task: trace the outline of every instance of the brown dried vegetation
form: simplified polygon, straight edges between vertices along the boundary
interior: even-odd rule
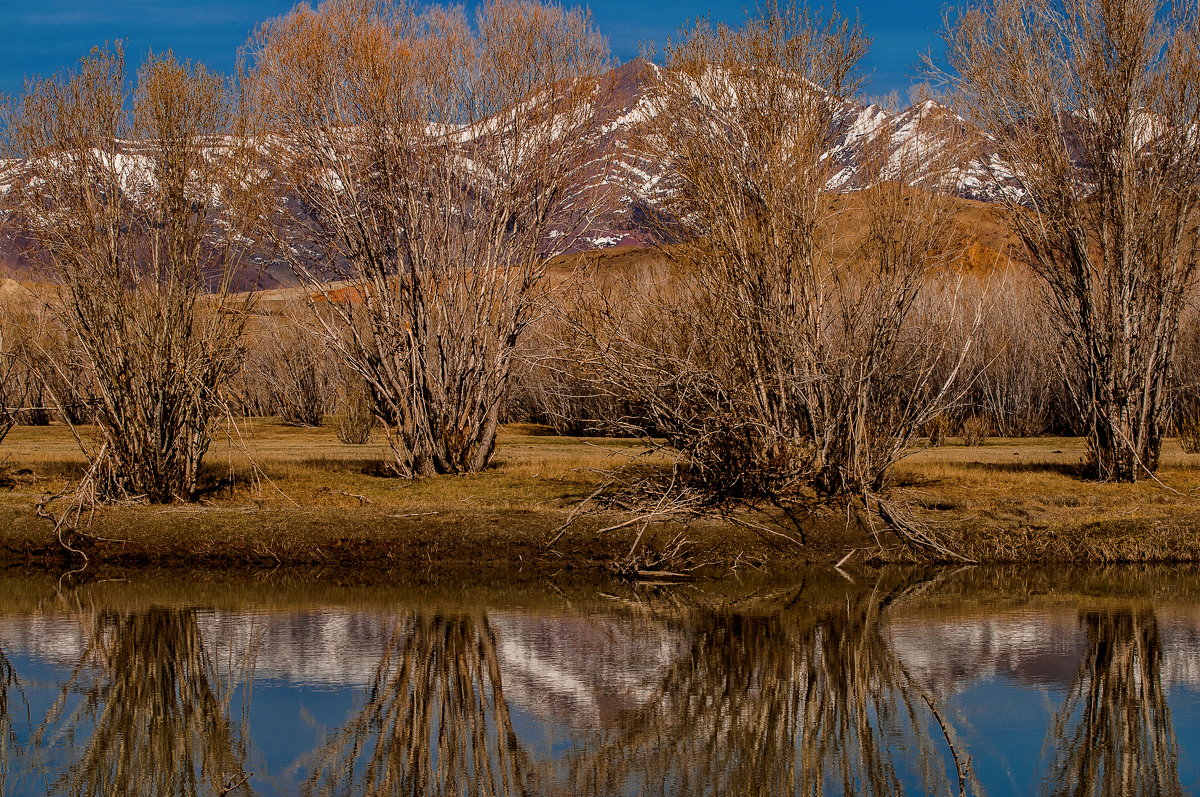
[[[49,389],[65,384],[73,395],[53,396],[59,407],[85,396],[100,433],[95,441],[81,439],[102,499],[141,498],[157,503],[194,498],[218,403],[218,392],[239,358],[241,336],[253,297],[231,293],[231,283],[244,264],[246,236],[257,215],[258,196],[244,108],[225,79],[167,55],[147,58],[130,93],[120,47],[95,51],[80,62],[79,70],[54,79],[33,81],[8,117],[9,144],[25,161],[7,201],[60,286],[51,307],[63,334],[62,346],[40,351],[40,366],[53,375],[43,383]]]
[[[369,385],[378,414],[390,431],[396,472],[408,476],[480,471],[489,463],[518,340],[535,315],[534,303],[547,262],[574,241],[596,209],[573,200],[567,189],[584,163],[580,132],[588,123],[595,77],[609,64],[605,44],[583,12],[521,0],[487,1],[472,26],[460,8],[432,7],[419,13],[405,5],[329,0],[314,11],[303,7],[263,27],[253,44],[255,96],[274,125],[280,145],[275,178],[302,200],[284,209],[279,235],[283,244],[299,236],[307,243],[302,252],[283,246],[295,271],[323,300],[315,317],[331,350]],[[332,267],[356,301],[342,301],[329,289]]]

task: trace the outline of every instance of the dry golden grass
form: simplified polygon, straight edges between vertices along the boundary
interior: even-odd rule
[[[331,426],[314,429],[288,427],[272,419],[244,419],[221,430],[205,462],[210,487],[198,504],[111,506],[97,511],[91,533],[116,542],[100,545],[92,557],[127,564],[275,566],[280,563],[338,567],[368,563],[375,572],[394,567],[444,567],[458,563],[475,573],[494,565],[558,569],[593,565],[614,559],[628,548],[629,540],[620,534],[595,539],[596,523],[582,523],[561,541],[558,552],[547,552],[546,541],[600,480],[594,469],[614,467],[623,456],[643,450],[635,441],[546,436],[541,428],[514,426],[503,429],[494,465],[483,473],[411,481],[387,475],[384,464],[391,459],[382,432],[364,447],[340,444]],[[62,557],[48,522],[33,513],[38,500],[71,484],[84,471],[84,460],[68,428],[57,426],[15,428],[2,449],[11,488],[0,493],[0,559],[54,563]]]
[[[1079,466],[1085,453],[1081,439],[1052,437],[1031,439],[992,438],[976,448],[952,445],[921,451],[904,460],[896,469],[896,483],[919,494],[928,493],[932,500],[960,504],[962,508],[978,512],[998,512],[1020,508],[1052,513],[1061,510],[1075,521],[1086,520],[1091,513],[1109,519],[1116,514],[1127,518],[1148,510],[1155,513],[1163,507],[1195,508],[1200,497],[1200,456],[1184,454],[1174,439],[1166,443],[1158,476],[1135,484],[1101,483],[1081,478]]]
[[[1174,560],[1200,559],[1200,456],[1185,454],[1174,440],[1166,442],[1158,477],[1133,484],[1104,483],[1081,478],[1079,466],[1084,454],[1083,442],[1077,438],[993,439],[978,447],[950,446],[922,451],[905,460],[896,470],[897,484],[924,510],[923,519],[952,529],[977,558],[993,561],[1086,561],[1111,562]]]
[[[445,560],[481,563],[538,562],[561,567],[608,561],[629,550],[626,535],[597,536],[598,521],[581,523],[553,553],[545,551],[545,540],[610,469],[643,450],[639,441],[551,436],[541,427],[510,425],[502,431],[493,467],[482,473],[411,481],[386,475],[387,443],[380,431],[365,447],[340,444],[331,426],[315,429],[288,427],[273,419],[243,419],[221,431],[207,459],[211,488],[199,505],[114,507],[99,512],[101,535],[130,541],[123,550],[135,561],[244,561],[248,563]],[[918,518],[945,531],[976,559],[991,561],[1200,561],[1200,456],[1186,455],[1170,440],[1158,479],[1131,485],[1090,482],[1077,475],[1083,444],[1073,438],[992,439],[977,448],[953,444],[917,452],[895,470],[896,495],[911,505]],[[34,517],[33,507],[42,496],[64,488],[83,470],[83,459],[68,428],[57,426],[14,428],[1,451],[14,484],[0,495],[0,555],[45,559],[55,551],[47,523]],[[833,535],[826,527],[806,549],[781,553],[746,531],[715,526],[698,533],[722,561],[771,561],[787,566],[798,561],[837,561],[846,550],[872,545],[859,531]]]
[[[331,425],[319,428],[288,427],[275,419],[243,419],[221,428],[206,458],[206,469],[213,487],[205,503],[357,507],[376,503],[393,509],[459,505],[487,509],[563,509],[586,496],[598,481],[595,470],[613,467],[623,456],[642,450],[636,441],[550,436],[540,427],[511,425],[502,430],[494,465],[480,474],[439,477],[416,481],[394,478],[385,471],[390,456],[385,435],[378,430],[366,446],[345,445],[338,440]],[[82,471],[85,461],[69,429],[58,424],[46,427],[14,427],[2,450],[9,471],[30,470],[0,501],[9,505],[33,500],[62,488]]]

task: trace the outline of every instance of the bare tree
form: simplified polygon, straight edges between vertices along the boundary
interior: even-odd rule
[[[178,62],[171,54],[150,56],[140,69],[130,97],[122,49],[94,50],[74,73],[32,82],[7,119],[11,146],[23,159],[8,199],[34,245],[31,254],[59,282],[59,292],[52,302],[66,336],[64,349],[49,353],[50,363],[66,385],[93,399],[99,440],[80,439],[106,498],[143,497],[153,503],[192,499],[196,493],[202,460],[209,445],[218,389],[238,362],[239,343],[252,297],[237,297],[231,290],[245,260],[248,229],[259,209],[255,168],[260,157],[246,131],[247,114],[226,80],[201,66]]]
[[[988,132],[997,179],[1004,180],[1011,224],[1023,243],[1030,263],[1049,288],[1051,316],[1063,343],[1061,352],[1088,438],[1090,462],[1099,478],[1130,482],[1156,470],[1169,409],[1168,384],[1183,302],[1198,273],[1197,182],[1200,178],[1200,15],[1195,4],[1150,0],[984,0],[948,22],[946,80],[957,93],[957,107]]]
[[[526,0],[488,0],[472,26],[460,8],[433,7],[419,13],[403,4],[362,0],[329,0],[314,10],[303,8],[265,25],[251,45],[257,95],[279,131],[278,179],[298,200],[285,205],[281,253],[322,299],[317,317],[331,346],[371,387],[380,417],[391,427],[396,471],[407,476],[478,471],[488,464],[494,448],[499,414],[517,342],[533,317],[533,302],[548,260],[574,243],[592,213],[591,203],[570,188],[586,168],[586,131],[598,85],[593,79],[608,63],[605,44],[584,12]]]
[[[952,266],[960,248],[951,199],[939,194],[940,170],[919,147],[902,152],[863,147],[857,165],[868,190],[838,196],[831,187],[843,165],[828,155],[836,139],[839,108],[857,89],[856,66],[867,45],[861,29],[840,17],[818,18],[793,5],[776,5],[736,29],[702,22],[669,48],[642,145],[648,157],[661,162],[673,181],[658,207],[669,268],[658,290],[647,284],[648,304],[640,309],[609,297],[582,303],[579,360],[593,363],[597,381],[636,400],[681,458],[680,482],[697,488],[709,503],[765,499],[783,507],[798,500],[860,498],[874,510],[891,466],[912,449],[918,431],[951,401],[962,356],[948,345],[957,281]],[[935,302],[931,286],[939,281],[951,287]],[[949,119],[933,113],[925,123],[954,127]]]

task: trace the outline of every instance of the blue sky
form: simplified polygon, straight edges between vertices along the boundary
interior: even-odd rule
[[[0,0],[0,95],[20,92],[25,76],[50,74],[72,64],[93,46],[117,39],[124,39],[132,62],[149,50],[173,49],[177,55],[198,60],[221,71],[232,69],[236,50],[259,22],[288,10],[294,3],[290,0]],[[898,90],[903,101],[917,69],[918,53],[937,45],[944,0],[912,0],[908,2],[862,0],[856,6],[875,44],[864,66],[870,81],[867,91],[874,96]],[[743,10],[755,2],[679,2],[675,0],[596,0],[589,4],[599,28],[609,37],[615,55],[623,61],[638,55],[640,42],[661,43],[686,20],[709,12],[717,19],[735,21],[745,16]],[[854,13],[855,6],[845,0],[838,7],[845,13]]]

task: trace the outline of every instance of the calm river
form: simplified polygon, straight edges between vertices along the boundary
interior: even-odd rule
[[[705,584],[345,587],[276,574],[231,584],[178,578],[94,583],[64,592],[42,577],[0,577],[0,792],[4,795],[564,795],[776,795],[806,794],[1200,795],[1200,573],[1175,568],[1070,572],[974,569],[942,571],[802,571],[790,582],[732,578]]]

